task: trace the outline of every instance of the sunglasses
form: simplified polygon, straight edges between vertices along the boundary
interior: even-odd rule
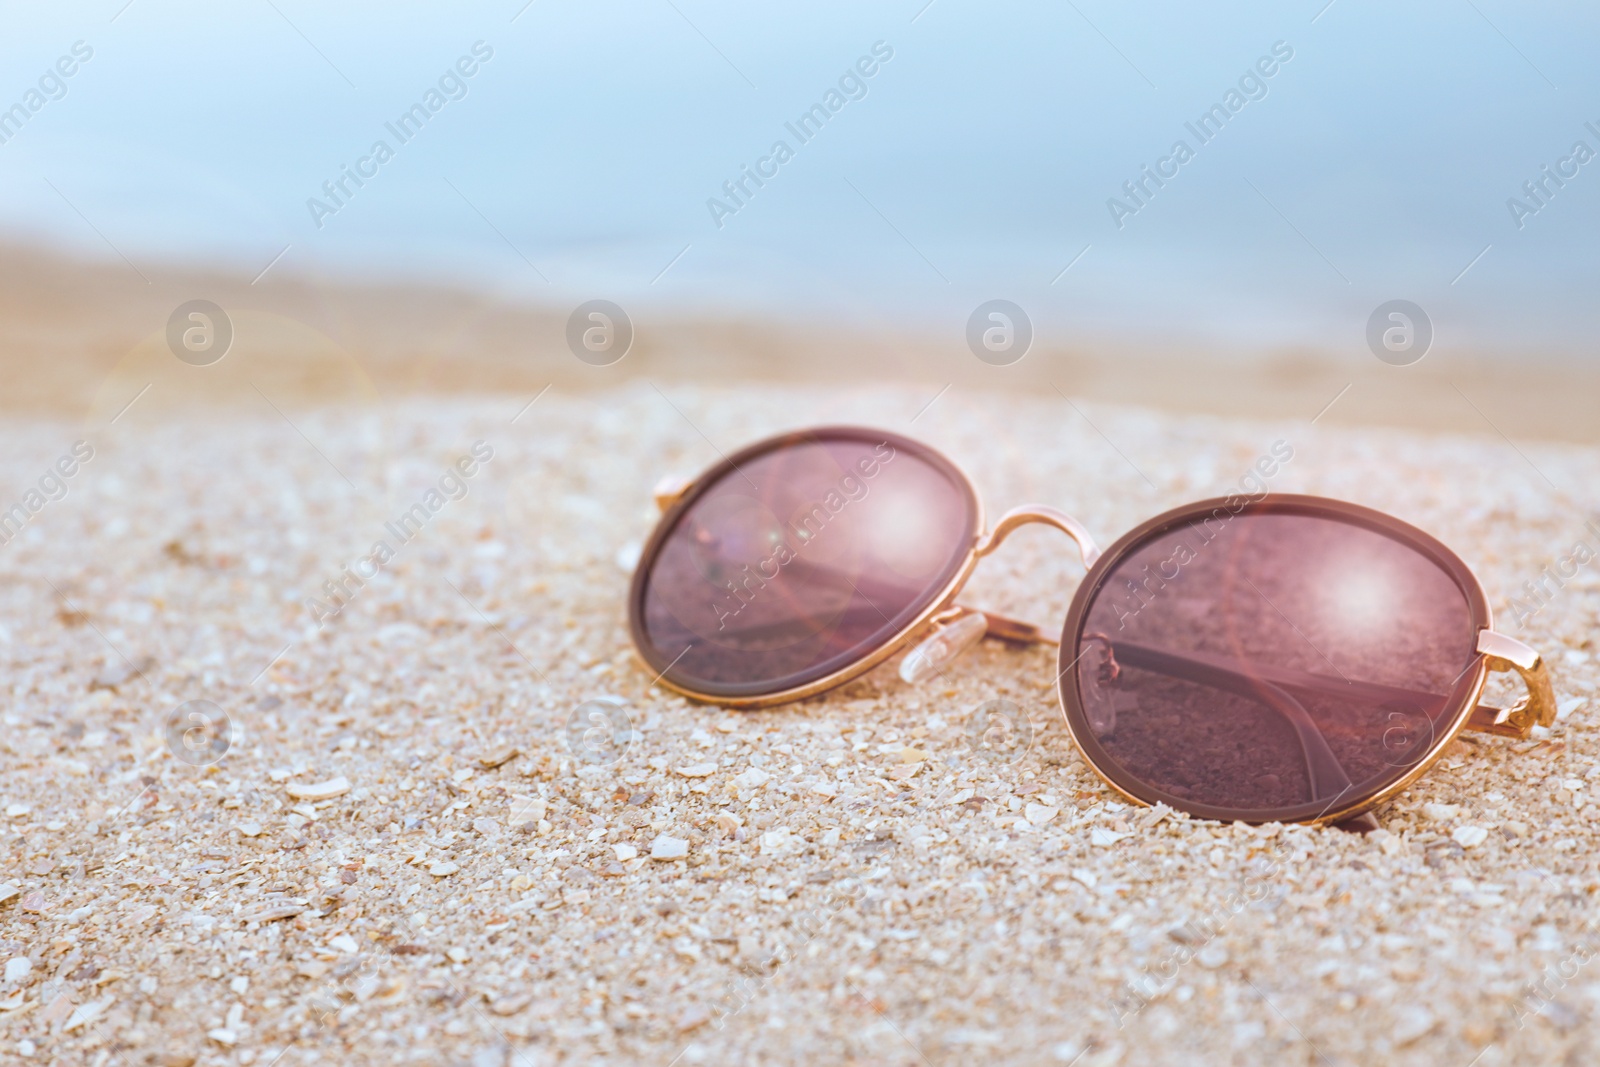
[[[1194,502],[1146,521],[1101,553],[1081,523],[1053,508],[1027,505],[1008,512],[986,533],[981,503],[969,479],[944,455],[907,437],[865,428],[827,426],[751,444],[689,482],[668,480],[655,490],[662,518],[642,551],[629,594],[630,631],[638,652],[660,682],[692,699],[740,708],[771,706],[821,693],[861,675],[932,630],[900,663],[900,676],[915,684],[939,675],[968,647],[985,636],[1020,644],[1060,644],[1058,691],[1067,729],[1091,769],[1129,800],[1223,821],[1337,823],[1360,817],[1419,778],[1463,729],[1522,738],[1555,720],[1555,700],[1545,667],[1533,649],[1493,629],[1485,593],[1466,563],[1426,533],[1378,511],[1322,497],[1261,493]],[[1075,541],[1088,572],[1078,587],[1058,642],[1031,624],[955,603],[972,570],[1016,529],[1035,522],[1057,528]],[[1489,672],[1519,673],[1528,694],[1510,709],[1478,705]]]

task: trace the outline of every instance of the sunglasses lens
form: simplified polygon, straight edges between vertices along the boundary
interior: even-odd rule
[[[1062,679],[1077,695],[1074,726],[1097,765],[1131,794],[1207,817],[1262,821],[1312,818],[1370,797],[1406,775],[1451,726],[1474,684],[1476,631],[1472,606],[1451,572],[1399,536],[1335,512],[1272,511],[1270,503],[1234,514],[1223,508],[1150,537],[1122,556],[1096,589],[1074,650],[1074,667]]]
[[[780,692],[824,678],[882,647],[929,606],[965,563],[975,531],[977,505],[964,479],[947,461],[906,441],[862,431],[820,432],[741,459],[694,496],[642,565],[632,604],[634,630],[648,662],[676,685],[711,696],[746,696]]]

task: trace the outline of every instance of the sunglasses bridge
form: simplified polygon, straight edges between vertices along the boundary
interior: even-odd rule
[[[977,641],[988,637],[1014,644],[1059,644],[1059,640],[1033,624],[996,613],[955,605],[934,615],[931,620],[936,630],[902,660],[899,672],[903,680],[911,684],[920,684],[941,673]],[[1077,544],[1084,567],[1090,569],[1102,553],[1086,528],[1071,516],[1057,509],[1042,505],[1023,505],[1006,512],[989,532],[978,537],[972,550],[974,563],[997,550],[1010,534],[1024,525],[1043,524],[1065,533]]]

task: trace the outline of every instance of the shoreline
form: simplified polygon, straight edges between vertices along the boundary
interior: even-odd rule
[[[1201,340],[1185,348],[1076,341],[1066,345],[1041,342],[1016,364],[993,367],[974,358],[960,334],[937,335],[924,325],[894,330],[796,325],[773,321],[639,315],[627,357],[604,368],[580,361],[568,349],[565,311],[500,302],[461,290],[271,276],[256,284],[240,275],[195,270],[146,285],[123,266],[81,262],[12,246],[0,260],[0,418],[34,413],[67,416],[100,410],[120,388],[130,397],[151,380],[182,378],[167,403],[190,397],[192,412],[256,398],[249,382],[281,402],[336,404],[350,401],[391,403],[416,395],[501,393],[526,399],[549,385],[568,392],[612,389],[629,381],[677,384],[918,385],[931,397],[944,388],[1064,398],[1226,418],[1274,418],[1581,443],[1600,441],[1600,368],[1572,358],[1536,360],[1437,345],[1423,360],[1405,368],[1381,363],[1355,339],[1338,351],[1291,350],[1229,355]],[[212,367],[182,367],[165,347],[165,324],[173,308],[200,294],[232,311],[238,336],[229,355]]]

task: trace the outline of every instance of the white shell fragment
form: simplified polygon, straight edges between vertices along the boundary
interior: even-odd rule
[[[663,834],[654,839],[651,846],[651,858],[657,860],[675,860],[685,858],[688,854],[688,841]]]
[[[1044,826],[1055,818],[1059,813],[1059,808],[1036,803],[1029,803],[1025,806],[1024,813],[1027,821],[1034,826]]]
[[[341,776],[324,782],[308,785],[297,783],[291,783],[286,786],[286,791],[291,798],[316,801],[334,798],[349,792],[351,788],[350,783],[345,777]]]

